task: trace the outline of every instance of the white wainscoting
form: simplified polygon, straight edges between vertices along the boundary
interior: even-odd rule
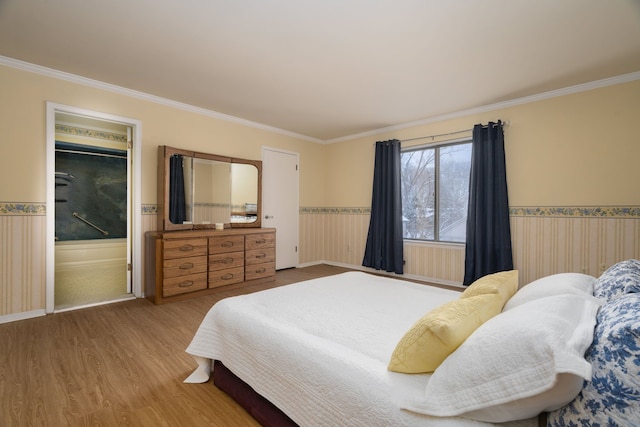
[[[640,207],[511,207],[511,221],[514,265],[519,271],[521,285],[546,275],[563,272],[581,272],[596,276],[613,264],[624,259],[640,259]],[[44,314],[45,304],[45,221],[44,204],[6,203],[0,202],[0,323]],[[369,221],[369,208],[308,208],[300,209],[300,227],[299,260],[301,266],[325,262],[331,264],[361,268]],[[418,244],[407,242],[405,246],[405,276],[439,283],[458,284],[462,282],[464,265],[464,249],[462,245]],[[145,205],[142,214],[142,233],[156,230],[158,208],[154,205]]]
[[[519,272],[520,285],[523,285],[546,275],[563,272],[583,272],[597,277],[608,267],[621,260],[634,258],[640,260],[640,207],[512,207],[510,211],[514,266]],[[300,212],[300,265],[310,265],[322,262],[360,268],[365,246],[370,214],[368,208],[302,208]],[[407,242],[405,246],[405,276],[446,284],[461,284],[464,273],[464,245],[455,245]]]

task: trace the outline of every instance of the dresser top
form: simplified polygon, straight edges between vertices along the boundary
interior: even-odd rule
[[[178,231],[151,231],[147,232],[148,236],[165,239],[182,239],[186,238],[209,237],[241,235],[248,235],[270,233],[275,233],[276,229],[274,228],[228,228],[221,230],[207,228],[207,229],[182,230]]]

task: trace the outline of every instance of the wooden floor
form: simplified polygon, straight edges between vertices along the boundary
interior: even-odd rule
[[[310,267],[279,271],[275,282],[238,291],[157,306],[144,299],[140,299],[62,313],[0,325],[0,426],[175,426],[254,426],[258,425],[243,409],[209,382],[204,384],[186,384],[182,382],[195,368],[194,360],[184,352],[202,319],[211,306],[221,298],[347,271],[343,268],[321,265]]]

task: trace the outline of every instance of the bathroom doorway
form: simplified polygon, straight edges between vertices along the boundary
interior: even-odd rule
[[[139,234],[139,215],[135,208],[140,187],[135,185],[139,172],[138,149],[139,123],[133,120],[48,103],[47,130],[47,266],[46,302],[47,312],[58,312],[140,297],[140,265],[133,260],[140,259],[138,239],[134,239],[135,231]]]

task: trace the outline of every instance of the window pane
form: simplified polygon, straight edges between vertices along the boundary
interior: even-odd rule
[[[435,239],[434,226],[435,202],[435,149],[426,149],[415,151],[403,152],[401,156],[402,180],[403,229],[403,238],[412,239],[431,240]]]
[[[466,222],[468,201],[469,179],[472,147],[470,143],[442,146],[439,150],[439,241],[465,242],[466,233]]]

